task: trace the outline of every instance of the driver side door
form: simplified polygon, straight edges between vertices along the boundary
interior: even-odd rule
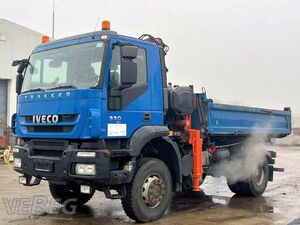
[[[112,43],[112,49],[110,57],[109,72],[106,85],[107,89],[107,103],[102,106],[104,107],[103,114],[103,127],[107,129],[105,134],[106,138],[125,138],[130,137],[133,132],[139,127],[153,124],[152,111],[151,88],[150,90],[151,81],[149,78],[147,55],[147,48],[143,46],[138,46],[128,42],[120,44],[119,42]],[[138,49],[137,57],[131,60],[137,64],[137,78],[136,83],[125,88],[118,90],[121,86],[122,58],[122,45],[126,45],[128,44],[136,46]],[[114,93],[119,90],[119,94]]]

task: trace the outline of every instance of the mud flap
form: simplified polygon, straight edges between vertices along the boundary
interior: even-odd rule
[[[269,165],[269,176],[268,181],[271,181],[272,183],[273,179],[273,175],[274,169],[273,165]]]

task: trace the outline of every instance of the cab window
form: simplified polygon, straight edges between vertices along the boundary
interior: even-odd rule
[[[111,93],[116,90],[120,88],[121,84],[121,47],[117,45],[116,44],[113,48],[112,52],[109,72],[108,93],[108,106],[109,110],[115,110],[113,111],[120,110],[121,108],[122,103],[122,99],[123,97],[123,102],[126,97],[126,96],[119,97],[111,96]],[[134,89],[138,89],[141,85],[144,91],[146,85],[147,86],[148,86],[147,63],[146,54],[146,50],[143,48],[138,48],[138,52],[137,57],[133,60],[137,65],[137,80],[136,84],[132,85],[133,86],[124,89],[124,91],[126,91],[125,89],[136,88]],[[136,92],[139,93],[141,92]],[[140,95],[136,96],[137,97]]]

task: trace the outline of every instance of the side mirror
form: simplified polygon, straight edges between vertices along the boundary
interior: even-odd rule
[[[21,93],[21,91],[23,80],[22,74],[18,74],[16,78],[16,93],[19,94]]]
[[[126,46],[122,46],[121,50],[121,54],[122,58],[133,59],[135,59],[137,56],[138,52],[138,48],[135,46],[128,45]]]
[[[18,74],[16,78],[16,93],[19,94],[21,93],[22,84],[23,82],[23,78],[22,74],[25,68],[30,64],[28,59],[23,59],[21,60],[14,60],[12,64],[12,66],[18,66],[17,73],[18,71]]]
[[[121,82],[122,86],[130,86],[136,83],[137,81],[137,66],[136,62],[132,61],[137,57],[138,49],[138,48],[134,46],[123,46],[121,49],[121,54],[122,58],[121,63]]]

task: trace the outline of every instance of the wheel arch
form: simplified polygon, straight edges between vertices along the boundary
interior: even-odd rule
[[[169,132],[169,131],[168,127],[164,126],[143,126],[139,128],[132,134],[132,135],[129,142],[129,147],[128,147],[131,156],[138,156],[146,144],[150,141],[155,138],[160,137],[168,136]]]
[[[168,167],[170,171],[172,176],[173,186],[173,191],[181,191],[182,177],[182,168],[181,155],[178,147],[176,143],[171,140],[168,136],[170,130],[165,126],[145,126],[138,129],[132,136],[130,140],[129,145],[130,155],[133,157],[145,157],[145,156],[158,158],[164,162]]]

